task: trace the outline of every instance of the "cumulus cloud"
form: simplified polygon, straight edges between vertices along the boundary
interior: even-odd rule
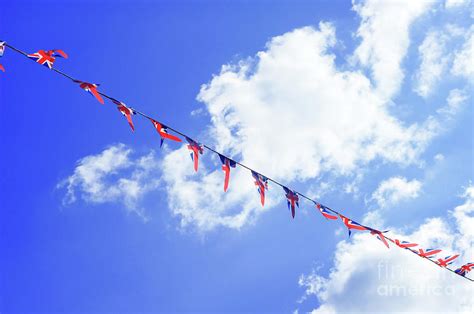
[[[360,64],[371,68],[376,85],[358,68],[347,70],[347,66],[338,67],[333,50],[338,41],[335,27],[331,23],[321,22],[318,27],[302,27],[271,39],[264,50],[257,53],[255,57],[244,59],[234,64],[225,64],[209,83],[203,85],[197,99],[205,104],[211,123],[203,135],[213,146],[257,170],[285,183],[310,182],[323,174],[351,178],[352,182],[344,185],[343,190],[356,196],[361,179],[353,174],[373,162],[381,162],[404,166],[421,164],[420,156],[435,136],[441,132],[443,122],[437,114],[410,124],[396,118],[390,111],[391,100],[386,99],[395,95],[403,79],[401,63],[407,52],[410,27],[416,19],[430,8],[432,1],[393,1],[388,4],[368,1],[353,6],[362,19],[357,35],[362,39],[354,54]],[[220,171],[208,171],[192,176],[173,167],[182,161],[182,154],[173,153],[167,156],[164,172],[172,212],[180,216],[184,224],[196,223],[200,228],[211,229],[219,225],[240,228],[263,211],[255,203],[255,189],[248,187],[248,173],[235,175],[240,189],[231,195],[220,193]],[[233,212],[235,207],[244,208],[239,214]],[[332,188],[322,182],[328,192]],[[184,185],[187,193],[180,193]],[[270,204],[277,204],[280,196]]]
[[[145,218],[145,214],[143,210],[137,206],[139,201],[145,194],[159,186],[159,176],[156,175],[159,169],[159,165],[158,161],[154,156],[154,152],[134,158],[131,157],[132,149],[127,147],[123,144],[119,144],[108,147],[99,154],[87,156],[79,160],[73,174],[63,180],[56,187],[60,189],[65,188],[67,191],[63,201],[64,204],[71,204],[77,201],[77,195],[79,195],[83,201],[96,204],[114,202],[121,203],[129,210]]]
[[[472,82],[474,78],[474,26],[471,27],[465,36],[465,41],[461,49],[455,53],[452,70],[451,72],[455,75],[459,76],[464,77]]]
[[[448,63],[448,56],[446,55],[445,48],[447,37],[442,32],[432,31],[426,37],[418,49],[421,61],[421,64],[416,76],[415,90],[420,96],[425,97],[429,95],[435,85],[440,79]]]
[[[404,77],[403,70],[401,66],[402,61],[405,56],[410,43],[410,28],[414,21],[426,12],[432,6],[435,1],[420,1],[400,0],[386,1],[368,0],[354,3],[354,10],[358,13],[362,20],[357,32],[357,36],[362,40],[360,44],[355,51],[354,55],[355,59],[363,65],[371,69],[372,75],[375,82],[377,93],[385,99],[392,97],[399,90]]]
[[[366,234],[356,234],[351,241],[341,241],[337,246],[334,259],[334,265],[327,277],[319,275],[317,269],[300,277],[299,284],[306,289],[304,299],[313,296],[317,298],[320,304],[312,313],[343,312],[385,312],[441,312],[445,313],[460,312],[472,313],[474,306],[473,294],[474,290],[472,283],[437,267],[407,251],[393,247],[389,250],[383,247],[380,242]],[[404,240],[410,240],[420,244],[423,248],[436,247],[443,248],[442,257],[454,253],[461,253],[457,266],[473,259],[472,241],[474,240],[473,222],[474,202],[474,186],[466,188],[463,204],[453,209],[449,221],[438,217],[429,219],[410,234],[395,230],[390,236]]]
[[[410,181],[403,177],[393,177],[388,179],[381,182],[376,190],[372,193],[371,200],[373,200],[382,208],[395,204],[403,200],[412,199],[418,197],[420,190],[422,185],[420,181],[414,179]]]
[[[456,8],[468,5],[469,4],[471,4],[471,0],[447,0],[445,3],[445,7],[448,8]]]

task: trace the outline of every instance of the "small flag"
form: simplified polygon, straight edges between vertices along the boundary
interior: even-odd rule
[[[169,134],[166,126],[151,118],[150,119],[150,120],[155,128],[159,134],[161,138],[160,145],[161,148],[165,139],[167,139],[172,140],[177,142],[181,142],[181,139],[176,136]]]
[[[384,231],[379,231],[374,229],[370,229],[370,233],[373,235],[376,235],[379,240],[388,248],[389,248],[389,245],[386,239],[383,234],[384,233],[388,232],[388,230]]]
[[[284,190],[286,194],[287,201],[287,205],[289,210],[291,209],[292,218],[296,217],[295,216],[295,204],[298,208],[299,206],[299,198],[296,192],[293,191],[286,187],[283,187]]]
[[[254,171],[251,171],[252,173],[253,178],[255,179],[255,183],[254,183],[257,187],[258,193],[259,193],[262,206],[264,206],[265,200],[265,190],[268,190],[268,178]]]
[[[464,277],[465,277],[467,273],[471,271],[474,267],[474,263],[471,262],[463,265],[457,269],[456,268],[455,273]]]
[[[97,89],[97,87],[101,84],[94,84],[77,80],[74,80],[74,82],[80,84],[79,86],[84,90],[89,93],[93,96],[102,104],[104,104],[104,100],[103,99],[99,93]]]
[[[420,248],[417,253],[417,251],[413,251],[416,253],[420,256],[422,257],[429,258],[438,253],[442,251],[443,250],[437,249],[428,249],[424,250]]]
[[[125,116],[133,132],[135,130],[133,122],[131,116],[136,114],[134,110],[133,109],[128,107],[122,102],[116,100],[112,100],[114,104],[118,105],[117,106],[117,109]]]
[[[459,254],[451,256],[449,256],[445,257],[444,259],[440,258],[435,262],[441,267],[446,267],[451,264],[452,264],[455,259],[459,257]]]
[[[231,167],[234,168],[236,167],[236,162],[220,154],[219,153],[219,157],[223,165],[222,166],[222,170],[223,170],[225,174],[224,185],[224,192],[226,192],[228,188],[229,181],[230,175],[230,169]]]
[[[4,72],[5,72],[5,71],[4,67],[0,64],[0,70]]]
[[[2,57],[4,53],[5,49],[5,42],[1,41],[0,42],[0,57]]]
[[[32,54],[28,54],[27,56],[38,63],[48,67],[51,70],[55,61],[56,57],[68,58],[67,54],[64,51],[60,50],[39,50],[39,51]]]
[[[191,152],[191,158],[194,162],[194,169],[197,173],[198,169],[199,154],[203,154],[203,149],[202,145],[191,139],[187,137],[186,138],[187,142],[188,140],[189,145],[187,145],[188,148]]]
[[[333,220],[337,220],[338,217],[329,210],[329,208],[319,203],[316,203],[316,206],[317,208],[323,216],[327,219]]]
[[[366,227],[344,216],[340,214],[339,215],[340,217],[345,226],[348,228],[349,238],[351,234],[351,229],[358,230],[368,230]]]
[[[409,242],[407,241],[401,241],[397,239],[394,240],[394,241],[396,245],[400,247],[401,248],[409,248],[413,247],[418,246],[418,244]]]

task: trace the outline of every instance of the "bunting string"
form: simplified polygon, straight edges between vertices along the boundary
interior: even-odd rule
[[[474,262],[465,263],[457,268],[448,268],[460,254],[451,255],[444,258],[435,258],[436,254],[441,253],[442,249],[428,249],[418,248],[418,244],[391,238],[386,235],[389,230],[382,231],[360,224],[337,211],[316,201],[302,193],[291,189],[279,182],[267,176],[260,173],[246,165],[229,157],[207,145],[196,141],[184,133],[151,117],[135,108],[129,107],[123,102],[98,90],[99,84],[78,80],[54,67],[54,63],[58,57],[67,59],[68,55],[62,50],[57,49],[49,50],[40,50],[31,55],[5,42],[0,40],[0,58],[4,53],[6,47],[46,67],[60,75],[79,85],[80,88],[94,96],[101,104],[105,103],[104,98],[109,100],[116,105],[119,112],[124,115],[131,129],[135,130],[132,118],[133,115],[138,115],[151,121],[161,138],[160,148],[165,139],[177,142],[182,142],[181,138],[169,133],[170,131],[186,139],[194,166],[194,170],[198,172],[199,160],[199,155],[203,155],[204,149],[217,154],[222,163],[222,169],[224,173],[224,193],[228,189],[230,178],[231,168],[235,168],[237,165],[248,170],[255,181],[255,185],[260,196],[261,205],[264,206],[265,200],[265,192],[268,188],[268,181],[282,188],[287,200],[287,204],[293,218],[295,217],[300,198],[304,199],[312,203],[326,220],[341,220],[346,227],[350,238],[353,230],[362,231],[367,231],[381,241],[383,245],[389,248],[389,242],[400,248],[410,252],[473,283],[474,280],[465,275],[474,269]],[[5,68],[0,64],[0,70],[5,72]]]

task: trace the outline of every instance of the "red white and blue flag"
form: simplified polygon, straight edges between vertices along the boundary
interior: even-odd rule
[[[136,114],[134,110],[133,109],[128,107],[122,102],[115,100],[113,100],[113,104],[114,102],[117,106],[117,109],[125,116],[133,132],[135,130],[133,122],[131,116]]]
[[[289,210],[291,210],[292,218],[296,217],[295,216],[296,206],[299,207],[299,197],[297,193],[293,191],[286,187],[283,187],[284,190],[286,195],[285,195],[287,199],[287,205]]]
[[[254,183],[257,187],[258,192],[260,196],[261,204],[263,206],[264,206],[265,200],[265,190],[268,190],[268,179],[264,176],[254,171],[251,171],[252,173],[253,178],[255,179],[255,183]]]
[[[104,100],[103,99],[99,93],[97,89],[97,87],[101,84],[95,84],[81,81],[77,80],[74,80],[75,83],[78,83],[80,88],[89,93],[94,97],[102,104],[104,104]]]
[[[474,263],[470,262],[472,263],[468,263],[464,265],[463,265],[454,271],[457,273],[457,274],[462,276],[465,277],[467,273],[471,271],[474,267]]]
[[[194,169],[196,173],[198,171],[199,155],[200,153],[202,156],[203,152],[203,148],[202,145],[191,139],[187,137],[186,138],[187,142],[188,140],[189,145],[187,145],[187,147],[191,152],[191,159],[193,160],[194,164]]]
[[[349,238],[351,234],[351,230],[368,230],[367,227],[364,226],[344,216],[340,214],[339,215],[340,217],[345,226],[348,228]]]
[[[383,233],[389,232],[387,231],[389,230],[383,231],[379,231],[374,229],[370,229],[370,233],[373,235],[375,235],[388,249],[389,247],[389,245],[386,238],[384,237]]]
[[[225,175],[224,182],[224,192],[226,192],[228,188],[230,175],[230,168],[235,168],[236,166],[236,162],[220,154],[219,153],[219,157],[222,163],[222,170],[223,170]]]
[[[51,70],[55,61],[56,57],[68,58],[67,54],[64,51],[60,50],[38,50],[40,51],[30,54],[27,55],[27,56],[38,63],[48,67]]]
[[[436,262],[440,267],[446,267],[454,262],[455,259],[459,257],[459,254],[455,254],[457,255],[448,256],[444,258],[438,258]]]
[[[337,220],[338,218],[338,216],[329,210],[329,208],[319,203],[316,203],[316,206],[317,208],[323,216],[327,219],[333,220]]]
[[[161,148],[165,139],[167,139],[178,142],[181,142],[181,139],[179,137],[169,134],[166,126],[151,118],[150,119],[150,120],[155,128],[159,134],[161,138],[160,145]]]
[[[416,253],[420,256],[423,257],[428,258],[432,257],[436,254],[442,251],[443,250],[437,249],[428,249],[424,250],[420,248],[417,253],[417,251],[413,251]]]
[[[409,248],[413,247],[418,246],[418,244],[409,242],[407,241],[401,241],[397,239],[394,240],[394,241],[396,245],[400,247],[401,248]]]
[[[5,49],[5,42],[0,42],[0,57],[3,56]],[[5,71],[4,67],[0,64],[0,70],[4,72],[5,72]]]

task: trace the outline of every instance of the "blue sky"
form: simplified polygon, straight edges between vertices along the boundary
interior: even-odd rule
[[[319,1],[191,2],[114,1],[11,1],[2,5],[0,16],[0,39],[29,53],[42,49],[64,49],[70,59],[58,59],[55,66],[79,79],[100,84],[103,91],[152,116],[231,155],[361,221],[392,229],[395,235],[416,237],[412,240],[463,252],[463,262],[473,257],[472,247],[459,244],[472,239],[470,210],[474,207],[474,192],[471,187],[473,151],[472,62],[463,63],[472,33],[472,3],[459,1],[377,6],[373,2]],[[108,102],[104,107],[69,81],[9,50],[0,60],[7,73],[0,73],[2,163],[1,167],[0,312],[119,312],[230,311],[305,312],[317,309],[322,312],[365,311],[396,308],[378,294],[375,268],[379,260],[406,261],[405,267],[422,268],[425,264],[409,254],[388,252],[367,234],[348,241],[340,222],[326,222],[304,201],[292,222],[279,187],[270,185],[267,207],[262,209],[249,174],[237,171],[231,174],[230,191],[223,195],[220,166],[210,151],[204,154],[199,174],[194,175],[187,151],[172,142],[160,149],[158,136],[148,121],[134,116],[136,132],[132,134],[121,114]],[[460,300],[473,291],[471,286],[458,287],[459,278],[442,277],[440,285],[456,287],[444,297]],[[412,280],[431,285],[437,269]],[[363,291],[375,308],[366,307],[364,298],[353,291]],[[362,252],[363,257],[344,256],[344,252]],[[422,295],[431,302],[434,295]]]

